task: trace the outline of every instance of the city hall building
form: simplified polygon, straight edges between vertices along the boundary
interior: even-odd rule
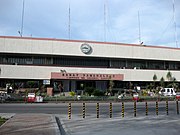
[[[113,80],[114,84],[114,89],[128,88],[130,83],[134,86],[143,86],[147,83],[153,82],[153,76],[157,74],[157,80],[158,82],[162,76],[166,80],[166,76],[169,70],[179,83],[180,79],[180,49],[176,48],[131,44],[104,42],[87,41],[54,39],[42,38],[22,37],[0,36],[0,87],[6,87],[7,83],[21,84],[23,86],[28,81],[35,81],[53,88],[56,92],[60,84],[63,88],[62,90],[67,92],[70,91],[82,90],[86,87],[93,87],[100,90],[108,90],[110,80]]]

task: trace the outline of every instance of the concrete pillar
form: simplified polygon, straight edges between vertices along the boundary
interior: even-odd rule
[[[49,96],[53,96],[53,88],[51,87],[47,87],[47,95]]]

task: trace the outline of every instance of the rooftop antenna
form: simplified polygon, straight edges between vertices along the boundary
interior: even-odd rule
[[[71,17],[70,14],[71,16],[70,12],[71,14],[70,6],[70,2],[69,5],[69,15],[68,28],[68,36],[70,41],[71,37]]]
[[[107,23],[106,12],[106,0],[104,3],[104,42],[106,42],[106,27]]]
[[[176,25],[175,12],[175,0],[172,0],[173,4],[173,14],[174,28],[174,38],[176,47],[178,48],[178,44],[177,35]]]
[[[139,32],[139,44],[141,44],[142,46],[143,42],[141,40],[141,30],[140,23],[140,19],[139,10],[138,12],[138,20]]]
[[[24,10],[25,0],[23,0],[23,3],[22,14],[21,27],[21,31],[18,31],[18,32],[22,38],[23,34],[23,30],[24,20]]]

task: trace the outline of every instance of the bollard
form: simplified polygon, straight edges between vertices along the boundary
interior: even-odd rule
[[[136,117],[136,101],[134,101],[134,117]]]
[[[156,101],[156,115],[158,115],[158,101]]]
[[[71,119],[71,103],[69,103],[68,112],[68,118]]]
[[[176,102],[177,109],[177,113],[179,116],[179,110],[178,99]]]
[[[168,111],[168,100],[166,100],[166,114],[168,115],[169,114]]]
[[[83,118],[85,118],[85,103],[83,103]]]
[[[96,107],[97,113],[97,118],[99,118],[99,104],[98,102]]]
[[[122,102],[122,117],[124,117],[124,102]]]
[[[111,119],[112,117],[112,103],[110,103],[109,110],[109,115]]]
[[[146,100],[145,104],[146,108],[146,117],[148,114],[148,105]]]

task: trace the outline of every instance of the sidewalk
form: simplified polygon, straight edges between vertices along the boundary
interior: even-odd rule
[[[0,127],[0,135],[58,135],[60,134],[59,131],[55,118],[52,115],[48,114],[16,114],[13,118],[9,119],[4,125]]]

